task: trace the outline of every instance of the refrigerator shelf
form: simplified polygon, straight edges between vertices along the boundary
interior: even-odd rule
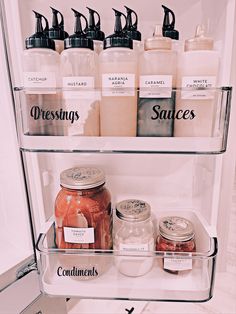
[[[34,119],[31,111],[33,106],[39,107],[45,111],[55,110],[61,108],[61,104],[62,94],[65,93],[74,100],[79,100],[85,96],[82,91],[59,89],[49,89],[45,90],[39,89],[35,90],[27,90],[23,88],[15,88],[16,112],[18,130],[20,146],[23,151],[48,152],[58,151],[61,152],[96,152],[115,153],[119,152],[130,153],[168,153],[181,154],[185,153],[200,154],[218,154],[226,151],[229,120],[230,116],[230,108],[232,87],[223,87],[214,89],[204,89],[204,93],[211,93],[213,105],[212,130],[211,134],[198,137],[197,130],[195,136],[190,136],[186,135],[175,137],[112,137],[88,136],[68,135],[68,130],[65,131],[65,126],[62,122],[55,121],[49,123],[47,120]],[[200,89],[173,89],[172,91],[177,97],[181,97],[182,93],[197,93]],[[93,92],[93,99],[99,100],[101,96],[99,89]],[[44,102],[44,96],[47,101]]]
[[[100,299],[121,299],[138,300],[203,302],[209,300],[212,296],[214,281],[217,250],[217,239],[202,223],[196,213],[189,212],[184,215],[191,218],[196,227],[196,238],[197,252],[193,253],[184,253],[162,252],[158,251],[152,252],[132,253],[126,254],[121,251],[107,250],[59,249],[55,248],[55,231],[53,221],[47,222],[43,231],[39,236],[36,247],[40,254],[40,261],[38,264],[40,272],[41,282],[41,289],[43,293],[54,296],[62,296]],[[176,274],[169,273],[163,270],[163,258],[168,258],[172,261],[177,259],[188,260],[192,265],[192,269],[187,271],[180,271]],[[135,263],[140,262],[140,258],[145,265],[153,264],[151,270],[144,275],[139,277],[129,277],[120,273],[117,267],[124,266],[135,267]],[[90,270],[90,277],[84,275],[86,270]]]

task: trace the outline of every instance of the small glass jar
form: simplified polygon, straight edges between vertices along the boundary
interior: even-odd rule
[[[112,221],[111,198],[109,191],[105,188],[105,176],[102,170],[94,167],[79,167],[68,169],[62,172],[60,176],[61,189],[57,196],[55,203],[56,233],[56,244],[59,249],[76,249],[80,248],[85,249],[112,249]]]
[[[195,252],[196,250],[195,237],[193,224],[188,220],[184,218],[175,216],[169,216],[161,219],[159,223],[159,235],[157,238],[156,249],[157,251],[184,252]],[[184,258],[166,258],[166,256],[163,260],[163,267],[166,271],[174,274],[178,274],[179,272],[188,271],[192,269],[192,259]]]
[[[114,237],[114,250],[120,251],[115,259],[115,264],[120,272],[125,275],[135,277],[144,275],[151,270],[153,263],[153,258],[149,253],[154,251],[155,244],[154,243],[154,230],[151,218],[151,207],[145,202],[140,200],[131,199],[125,200],[117,204],[116,209],[116,214],[119,219],[119,227]]]

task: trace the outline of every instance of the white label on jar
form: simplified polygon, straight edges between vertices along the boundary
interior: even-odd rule
[[[200,99],[198,100],[207,99],[213,99],[214,97],[214,90],[205,90],[209,88],[214,88],[216,85],[216,77],[214,76],[186,76],[182,78],[182,88],[192,88],[197,90],[183,91],[182,90],[181,97],[183,99],[193,99],[195,100]]]
[[[164,258],[164,269],[170,270],[173,271],[190,270],[192,269],[192,259],[176,258],[170,259],[172,258]]]
[[[140,76],[140,97],[144,98],[169,98],[171,97],[172,85],[172,76],[170,75],[143,75],[145,76]]]
[[[94,228],[79,228],[63,227],[64,232],[64,236],[65,242],[70,243],[86,244],[90,243],[94,243]]]
[[[111,73],[109,74],[103,74],[102,77],[102,95],[105,96],[135,96],[135,75],[133,74],[121,73],[117,73],[113,74]]]
[[[126,251],[130,251],[135,252],[140,251],[138,252],[143,251],[148,251],[149,249],[149,245],[148,243],[144,244],[127,244],[121,243],[119,247],[121,249],[119,250]]]
[[[27,88],[56,88],[56,77],[54,72],[24,72],[23,81],[24,79],[24,87]]]

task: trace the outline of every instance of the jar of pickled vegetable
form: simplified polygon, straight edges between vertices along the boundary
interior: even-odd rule
[[[94,167],[77,167],[63,171],[60,176],[60,181],[61,189],[56,197],[55,206],[56,240],[56,246],[60,249],[100,249],[107,250],[112,249],[112,221],[111,198],[109,191],[105,186],[105,175],[102,170]],[[61,254],[59,261],[63,264],[60,273],[64,270],[72,273],[81,274],[80,278],[75,278],[81,280],[92,279],[90,278],[85,278],[84,274],[91,274],[91,277],[97,277],[107,269],[108,263],[106,258],[102,256],[91,256],[91,254],[85,252],[82,254]]]
[[[195,252],[196,250],[195,237],[193,224],[188,220],[184,218],[175,216],[169,216],[161,219],[159,223],[159,235],[157,238],[156,251],[175,252]],[[185,258],[176,256],[176,258],[169,257],[171,258],[164,257],[163,262],[163,269],[171,273],[178,274],[179,272],[188,271],[192,269],[192,258]]]
[[[111,197],[109,192],[105,186],[105,176],[103,170],[93,167],[78,167],[65,170],[61,173],[60,178],[61,189],[57,196],[55,204],[56,232],[56,243],[58,248],[63,249],[72,248],[95,249],[112,249],[112,229],[111,231],[112,221]]]

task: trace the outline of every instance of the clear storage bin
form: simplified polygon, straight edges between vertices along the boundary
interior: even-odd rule
[[[171,97],[175,97],[175,101],[180,101],[184,96],[186,108],[186,98],[195,97],[195,108],[197,108],[198,101],[197,98],[204,95],[211,98],[211,107],[213,108],[210,119],[211,127],[211,136],[198,136],[198,130],[196,130],[196,136],[166,137],[155,137],[151,136],[141,137],[107,137],[93,136],[94,133],[92,127],[94,121],[97,120],[99,112],[100,90],[83,91],[79,90],[64,90],[58,89],[30,91],[20,88],[15,88],[16,106],[16,115],[21,149],[28,151],[56,151],[54,150],[81,152],[79,151],[110,152],[146,152],[169,153],[223,153],[226,149],[232,88],[228,87],[213,89],[175,89],[170,92]],[[182,120],[184,113],[180,112],[177,117],[177,112],[173,111],[169,113],[158,112],[158,108],[152,109],[155,105],[155,98],[152,98],[153,106],[149,105],[151,112],[147,113],[143,118],[150,119],[150,123],[155,122],[161,126],[161,121],[160,117],[169,119],[174,116],[174,120],[180,117]],[[191,105],[189,109],[184,108],[190,112],[185,113],[185,118],[190,119],[183,122],[188,124],[188,129],[191,122]],[[73,129],[80,129],[80,136],[78,136],[78,132],[70,133],[64,131],[68,128],[68,124],[73,125]],[[67,101],[67,108],[63,107],[63,97],[66,95]],[[155,92],[149,89],[145,91],[145,95],[151,95]],[[197,115],[192,119],[203,119]],[[73,106],[69,109],[70,98]],[[168,98],[163,98],[163,102],[168,101]],[[157,90],[155,94],[159,93],[164,91]],[[140,96],[138,102],[144,100]],[[75,102],[79,103],[75,107]],[[201,100],[200,105],[204,102]],[[207,113],[209,116],[209,109]]]
[[[129,252],[110,250],[92,250],[70,249],[62,250],[56,248],[54,240],[55,234],[53,221],[50,221],[46,224],[44,232],[40,234],[37,245],[37,249],[40,254],[40,262],[41,290],[45,293],[50,295],[65,296],[75,296],[83,298],[121,299],[144,300],[156,301],[160,300],[185,301],[196,301],[200,302],[205,301],[211,298],[214,282],[216,257],[217,253],[217,239],[208,229],[196,213],[190,212],[180,213],[192,220],[195,226],[196,234],[196,244],[197,248],[196,252],[191,253],[187,252],[165,252],[157,251]],[[147,261],[153,260],[153,266],[149,272],[142,276],[136,278],[127,276],[120,273],[116,266],[116,259],[126,259],[127,255],[130,263],[132,257],[134,261],[141,258]],[[163,258],[191,260],[192,264],[192,270],[186,273],[173,274],[165,272],[162,266]],[[164,217],[165,211],[157,214],[158,217]]]

